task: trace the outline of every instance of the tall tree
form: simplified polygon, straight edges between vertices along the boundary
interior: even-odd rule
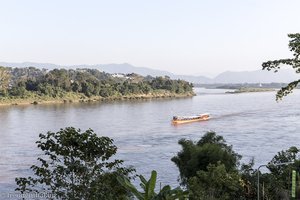
[[[295,33],[297,34],[288,34],[288,37],[292,39],[289,42],[289,48],[292,53],[293,51],[293,58],[282,59],[264,62],[262,65],[264,71],[265,69],[269,71],[274,70],[275,74],[279,70],[282,65],[285,65],[292,66],[296,73],[300,73],[300,62],[299,58],[300,54],[300,33]],[[285,96],[291,93],[297,86],[300,82],[300,79],[299,79],[289,83],[286,87],[281,88],[277,93],[276,98],[276,100],[280,100]]]
[[[16,190],[22,193],[31,192],[42,192],[51,195],[51,199],[70,199],[75,200],[88,199],[93,200],[99,199],[108,200],[127,199],[128,193],[117,180],[117,176],[126,177],[134,170],[122,167],[123,160],[112,160],[111,157],[116,154],[117,148],[113,143],[113,140],[107,137],[99,137],[90,129],[83,132],[72,127],[68,127],[57,132],[49,132],[45,134],[39,134],[40,140],[37,141],[38,146],[45,154],[37,159],[41,165],[33,165],[31,168],[35,176],[26,178],[16,178],[16,182],[18,186]]]
[[[0,93],[6,93],[8,88],[9,88],[10,76],[10,74],[7,68],[3,67],[0,66]]]
[[[179,169],[180,173],[181,182],[183,185],[187,185],[190,178],[196,176],[198,171],[207,171],[209,164],[216,164],[220,161],[220,164],[224,164],[226,171],[236,171],[239,164],[239,160],[241,159],[241,156],[233,151],[231,146],[227,145],[224,140],[222,136],[218,136],[215,132],[208,132],[196,143],[192,142],[194,141],[181,139],[178,143],[182,146],[182,150],[176,156],[171,159],[176,164]]]

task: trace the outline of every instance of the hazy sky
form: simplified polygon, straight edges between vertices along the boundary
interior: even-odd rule
[[[22,62],[26,61],[39,62],[46,62],[65,65],[80,64],[89,64],[128,63],[135,65],[170,71],[179,74],[215,74],[227,70],[235,71],[260,69],[263,61],[291,56],[288,50],[288,33],[300,32],[300,0],[250,0],[246,1],[238,0],[150,0],[116,0],[96,1],[83,0],[79,1],[71,0],[51,0],[47,1],[35,0],[0,0],[0,61],[9,62]]]

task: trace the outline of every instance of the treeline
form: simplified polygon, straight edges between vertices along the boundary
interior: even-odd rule
[[[299,199],[300,195],[300,186],[299,177],[300,161],[298,156],[299,148],[292,147],[275,155],[267,165],[262,165],[270,171],[262,174],[252,160],[247,164],[240,164],[242,156],[236,153],[231,146],[227,144],[223,137],[218,135],[214,132],[207,132],[198,142],[182,139],[178,142],[183,148],[172,160],[178,168],[180,173],[180,185],[184,187],[171,188],[168,184],[156,189],[157,181],[157,171],[152,171],[149,181],[141,175],[136,175],[134,168],[123,167],[124,162],[120,160],[114,160],[113,156],[117,153],[117,147],[113,144],[113,140],[107,137],[100,137],[90,129],[83,132],[72,127],[68,127],[57,132],[49,132],[39,135],[38,146],[44,153],[44,157],[38,157],[39,164],[31,166],[34,175],[27,178],[16,178],[17,190],[25,195],[32,192],[46,193],[52,197],[47,199],[101,199],[105,200],[122,199],[157,200],[252,200],[257,199],[259,193],[260,199],[278,200]],[[132,182],[139,176],[140,187],[136,187]],[[258,183],[258,174],[260,178]]]
[[[45,69],[38,69],[33,67],[23,68],[10,68],[0,67],[0,96],[24,97],[29,94],[28,92],[43,96],[49,96],[54,98],[61,97],[66,93],[71,92],[85,95],[86,97],[97,96],[106,97],[130,95],[131,94],[149,94],[160,90],[164,90],[172,93],[181,94],[192,92],[193,85],[192,84],[182,80],[173,80],[166,76],[164,77],[154,77],[150,76],[144,77],[134,73],[120,76],[116,76],[94,69],[55,69],[49,71]]]

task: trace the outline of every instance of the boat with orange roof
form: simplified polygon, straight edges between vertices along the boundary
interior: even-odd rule
[[[192,116],[174,116],[172,120],[172,123],[175,124],[180,124],[193,122],[202,121],[206,121],[210,119],[210,114],[208,113],[203,113],[203,114]]]

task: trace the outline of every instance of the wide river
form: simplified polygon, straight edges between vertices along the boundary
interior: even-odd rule
[[[177,168],[170,159],[180,151],[180,147],[177,143],[179,139],[184,138],[191,139],[195,141],[199,140],[204,133],[211,130],[224,137],[228,144],[233,145],[233,149],[244,157],[242,161],[247,162],[254,156],[256,165],[265,164],[279,151],[294,145],[299,147],[300,135],[300,91],[296,91],[278,103],[275,100],[275,92],[232,94],[225,94],[225,90],[212,90],[200,88],[195,88],[197,96],[191,98],[142,100],[130,101],[82,103],[64,104],[0,107],[0,194],[11,192],[15,189],[14,178],[30,174],[29,167],[34,164],[39,153],[35,143],[39,133],[44,133],[50,130],[57,131],[61,128],[72,126],[85,130],[91,127],[99,136],[103,135],[113,138],[118,148],[117,157],[124,160],[127,166],[131,165],[137,169],[137,173],[149,176],[151,170],[157,169],[159,180],[162,184],[178,185],[177,180],[179,173]],[[205,122],[198,122],[175,126],[171,124],[172,115],[192,115],[204,112],[210,112],[213,118]]]

